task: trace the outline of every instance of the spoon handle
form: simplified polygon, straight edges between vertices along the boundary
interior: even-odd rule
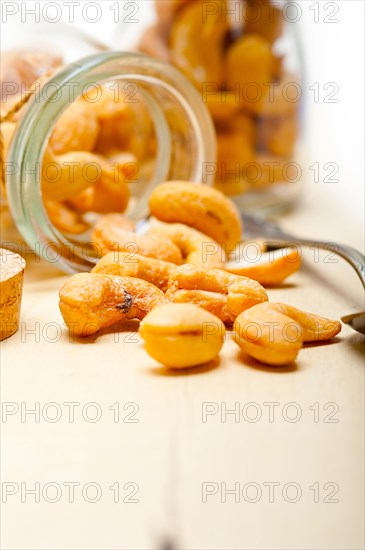
[[[365,256],[355,249],[349,246],[334,242],[328,242],[293,238],[290,240],[285,239],[280,242],[280,247],[284,245],[289,246],[294,244],[297,245],[310,248],[318,248],[323,250],[330,251],[346,260],[355,270],[360,279],[363,286],[365,289]],[[279,246],[277,242],[274,243],[266,242],[266,245],[271,248],[276,248]]]
[[[338,255],[347,261],[355,270],[360,279],[363,286],[365,289],[365,256],[355,249],[349,246],[334,242],[328,242],[298,238],[282,230],[278,224],[265,218],[253,215],[243,215],[244,229],[244,235],[248,234],[253,237],[261,237],[265,238],[265,243],[270,249],[280,248],[284,246],[296,245],[311,248],[318,248],[332,252]]]

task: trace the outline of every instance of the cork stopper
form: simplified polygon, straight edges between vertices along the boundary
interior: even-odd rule
[[[18,330],[19,324],[24,270],[26,265],[25,261],[21,256],[6,249],[0,248],[0,340],[4,340],[13,334]]]

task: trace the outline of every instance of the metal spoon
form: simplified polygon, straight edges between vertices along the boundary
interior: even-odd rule
[[[277,224],[262,217],[248,214],[244,214],[244,218],[245,238],[256,238],[258,237],[265,238],[265,243],[269,249],[273,250],[292,244],[307,247],[317,247],[328,251],[328,246],[331,245],[331,251],[346,260],[355,270],[360,279],[363,286],[365,289],[365,257],[359,252],[351,247],[337,243],[310,240],[296,237],[283,231]],[[347,324],[356,331],[365,335],[365,311],[344,316],[341,319],[343,323]]]

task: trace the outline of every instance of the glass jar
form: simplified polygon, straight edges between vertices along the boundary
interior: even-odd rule
[[[154,0],[154,15],[150,15],[152,2],[138,2],[139,29],[138,50],[173,64],[180,69],[194,84],[200,95],[202,104],[207,106],[214,120],[218,142],[217,164],[209,169],[215,178],[215,186],[233,198],[242,211],[266,212],[279,211],[293,204],[299,195],[304,178],[305,152],[303,118],[303,64],[298,28],[301,12],[300,4],[287,0]],[[120,43],[130,35],[124,24],[121,28]],[[146,30],[142,22],[152,21]]]
[[[215,160],[215,132],[208,111],[202,107],[199,94],[185,77],[173,67],[140,54],[109,51],[92,55],[64,66],[48,79],[35,88],[35,92],[16,118],[16,127],[7,152],[5,165],[6,197],[14,222],[29,246],[41,256],[67,272],[89,271],[98,258],[96,252],[90,243],[92,225],[101,213],[122,211],[115,205],[94,211],[85,207],[86,195],[79,200],[84,210],[79,229],[74,231],[63,230],[54,220],[54,209],[64,207],[62,190],[63,176],[51,178],[47,173],[50,168],[56,170],[56,176],[61,162],[55,164],[53,157],[47,160],[48,146],[60,118],[72,105],[81,100],[97,108],[105,93],[122,94],[119,104],[129,101],[128,108],[133,114],[133,124],[127,126],[124,118],[108,126],[115,131],[128,135],[135,147],[142,147],[141,158],[133,163],[123,162],[123,166],[132,165],[133,180],[128,176],[131,198],[124,213],[135,222],[148,217],[148,200],[151,190],[159,183],[168,179],[202,182],[202,166]],[[112,163],[108,168],[119,176],[119,162],[112,155],[105,158]],[[67,183],[72,186],[78,176],[77,167],[71,166]],[[48,188],[52,196],[59,197],[59,202],[45,200],[45,182],[53,184]],[[106,136],[104,135],[97,154],[104,154]],[[75,119],[73,125],[75,132],[84,121]],[[144,162],[145,147],[149,147],[149,162]],[[73,198],[68,189],[68,201]],[[62,167],[71,163],[64,161]]]

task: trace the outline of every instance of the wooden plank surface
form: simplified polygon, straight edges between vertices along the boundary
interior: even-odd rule
[[[345,327],[332,344],[307,346],[300,354],[296,365],[287,369],[268,369],[242,357],[230,334],[218,363],[186,373],[168,373],[146,355],[132,323],[115,334],[111,333],[81,342],[71,342],[58,309],[58,290],[65,279],[43,263],[33,263],[28,270],[23,303],[21,331],[1,345],[2,439],[2,547],[8,549],[285,549],[363,549],[364,479],[364,338]],[[305,252],[303,269],[281,288],[270,290],[270,297],[333,318],[364,308],[360,283],[351,268],[342,262],[314,261],[313,251]],[[301,210],[283,219],[286,228],[362,246],[360,236],[351,228],[344,234],[343,226],[323,224],[312,208],[313,223],[308,224],[309,214],[304,202]],[[39,499],[26,492],[39,486]],[[39,407],[39,419],[25,410]],[[70,502],[70,483],[74,483],[74,502]]]

